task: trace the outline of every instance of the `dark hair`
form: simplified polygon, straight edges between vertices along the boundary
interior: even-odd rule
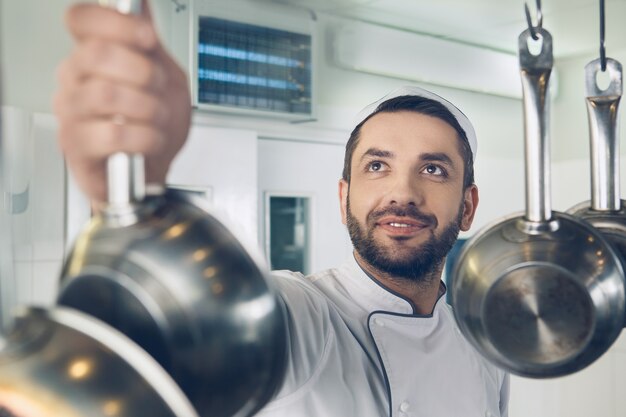
[[[402,111],[410,111],[434,117],[439,119],[447,123],[457,131],[459,139],[459,148],[464,164],[464,188],[470,187],[474,182],[473,154],[466,133],[459,123],[455,116],[441,103],[435,100],[419,96],[408,95],[392,98],[380,104],[375,111],[356,126],[352,132],[346,145],[343,173],[343,179],[349,183],[350,179],[351,164],[354,151],[357,145],[362,126],[372,117],[376,114],[386,112],[390,113]]]

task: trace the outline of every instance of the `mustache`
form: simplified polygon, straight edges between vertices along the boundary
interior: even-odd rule
[[[368,220],[371,222],[375,222],[382,217],[387,216],[408,217],[426,225],[436,227],[438,224],[437,218],[433,215],[422,212],[416,206],[410,205],[405,206],[390,206],[371,212],[368,216]]]

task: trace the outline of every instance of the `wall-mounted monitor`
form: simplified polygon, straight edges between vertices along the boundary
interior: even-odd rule
[[[267,6],[256,9],[260,5],[250,2],[225,2],[220,5],[196,1],[192,15],[190,68],[194,105],[201,110],[302,119],[312,118],[314,111],[314,22],[310,16],[298,11]]]

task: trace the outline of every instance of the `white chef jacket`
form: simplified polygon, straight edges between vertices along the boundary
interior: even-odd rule
[[[340,267],[307,276],[287,271],[273,272],[273,282],[286,306],[288,326],[288,364],[284,383],[274,399],[260,411],[259,416],[320,417],[485,417],[508,416],[509,375],[483,359],[462,336],[455,322],[451,308],[440,295],[431,315],[416,315],[408,299],[386,289],[365,273],[352,257]]]

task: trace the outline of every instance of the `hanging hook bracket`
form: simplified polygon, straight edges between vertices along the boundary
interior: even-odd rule
[[[606,57],[605,40],[605,0],[600,0],[600,51],[601,71],[604,72],[606,71],[607,61]]]
[[[542,29],[543,19],[543,15],[541,9],[541,0],[536,0],[537,16],[537,24],[533,26],[532,20],[530,15],[530,11],[527,3],[524,4],[525,9],[525,13],[528,26],[532,39],[536,41],[540,38],[537,34],[537,29]]]
[[[181,3],[177,0],[170,0],[174,3],[175,7],[175,12],[178,13],[186,9],[186,5],[182,3]]]

